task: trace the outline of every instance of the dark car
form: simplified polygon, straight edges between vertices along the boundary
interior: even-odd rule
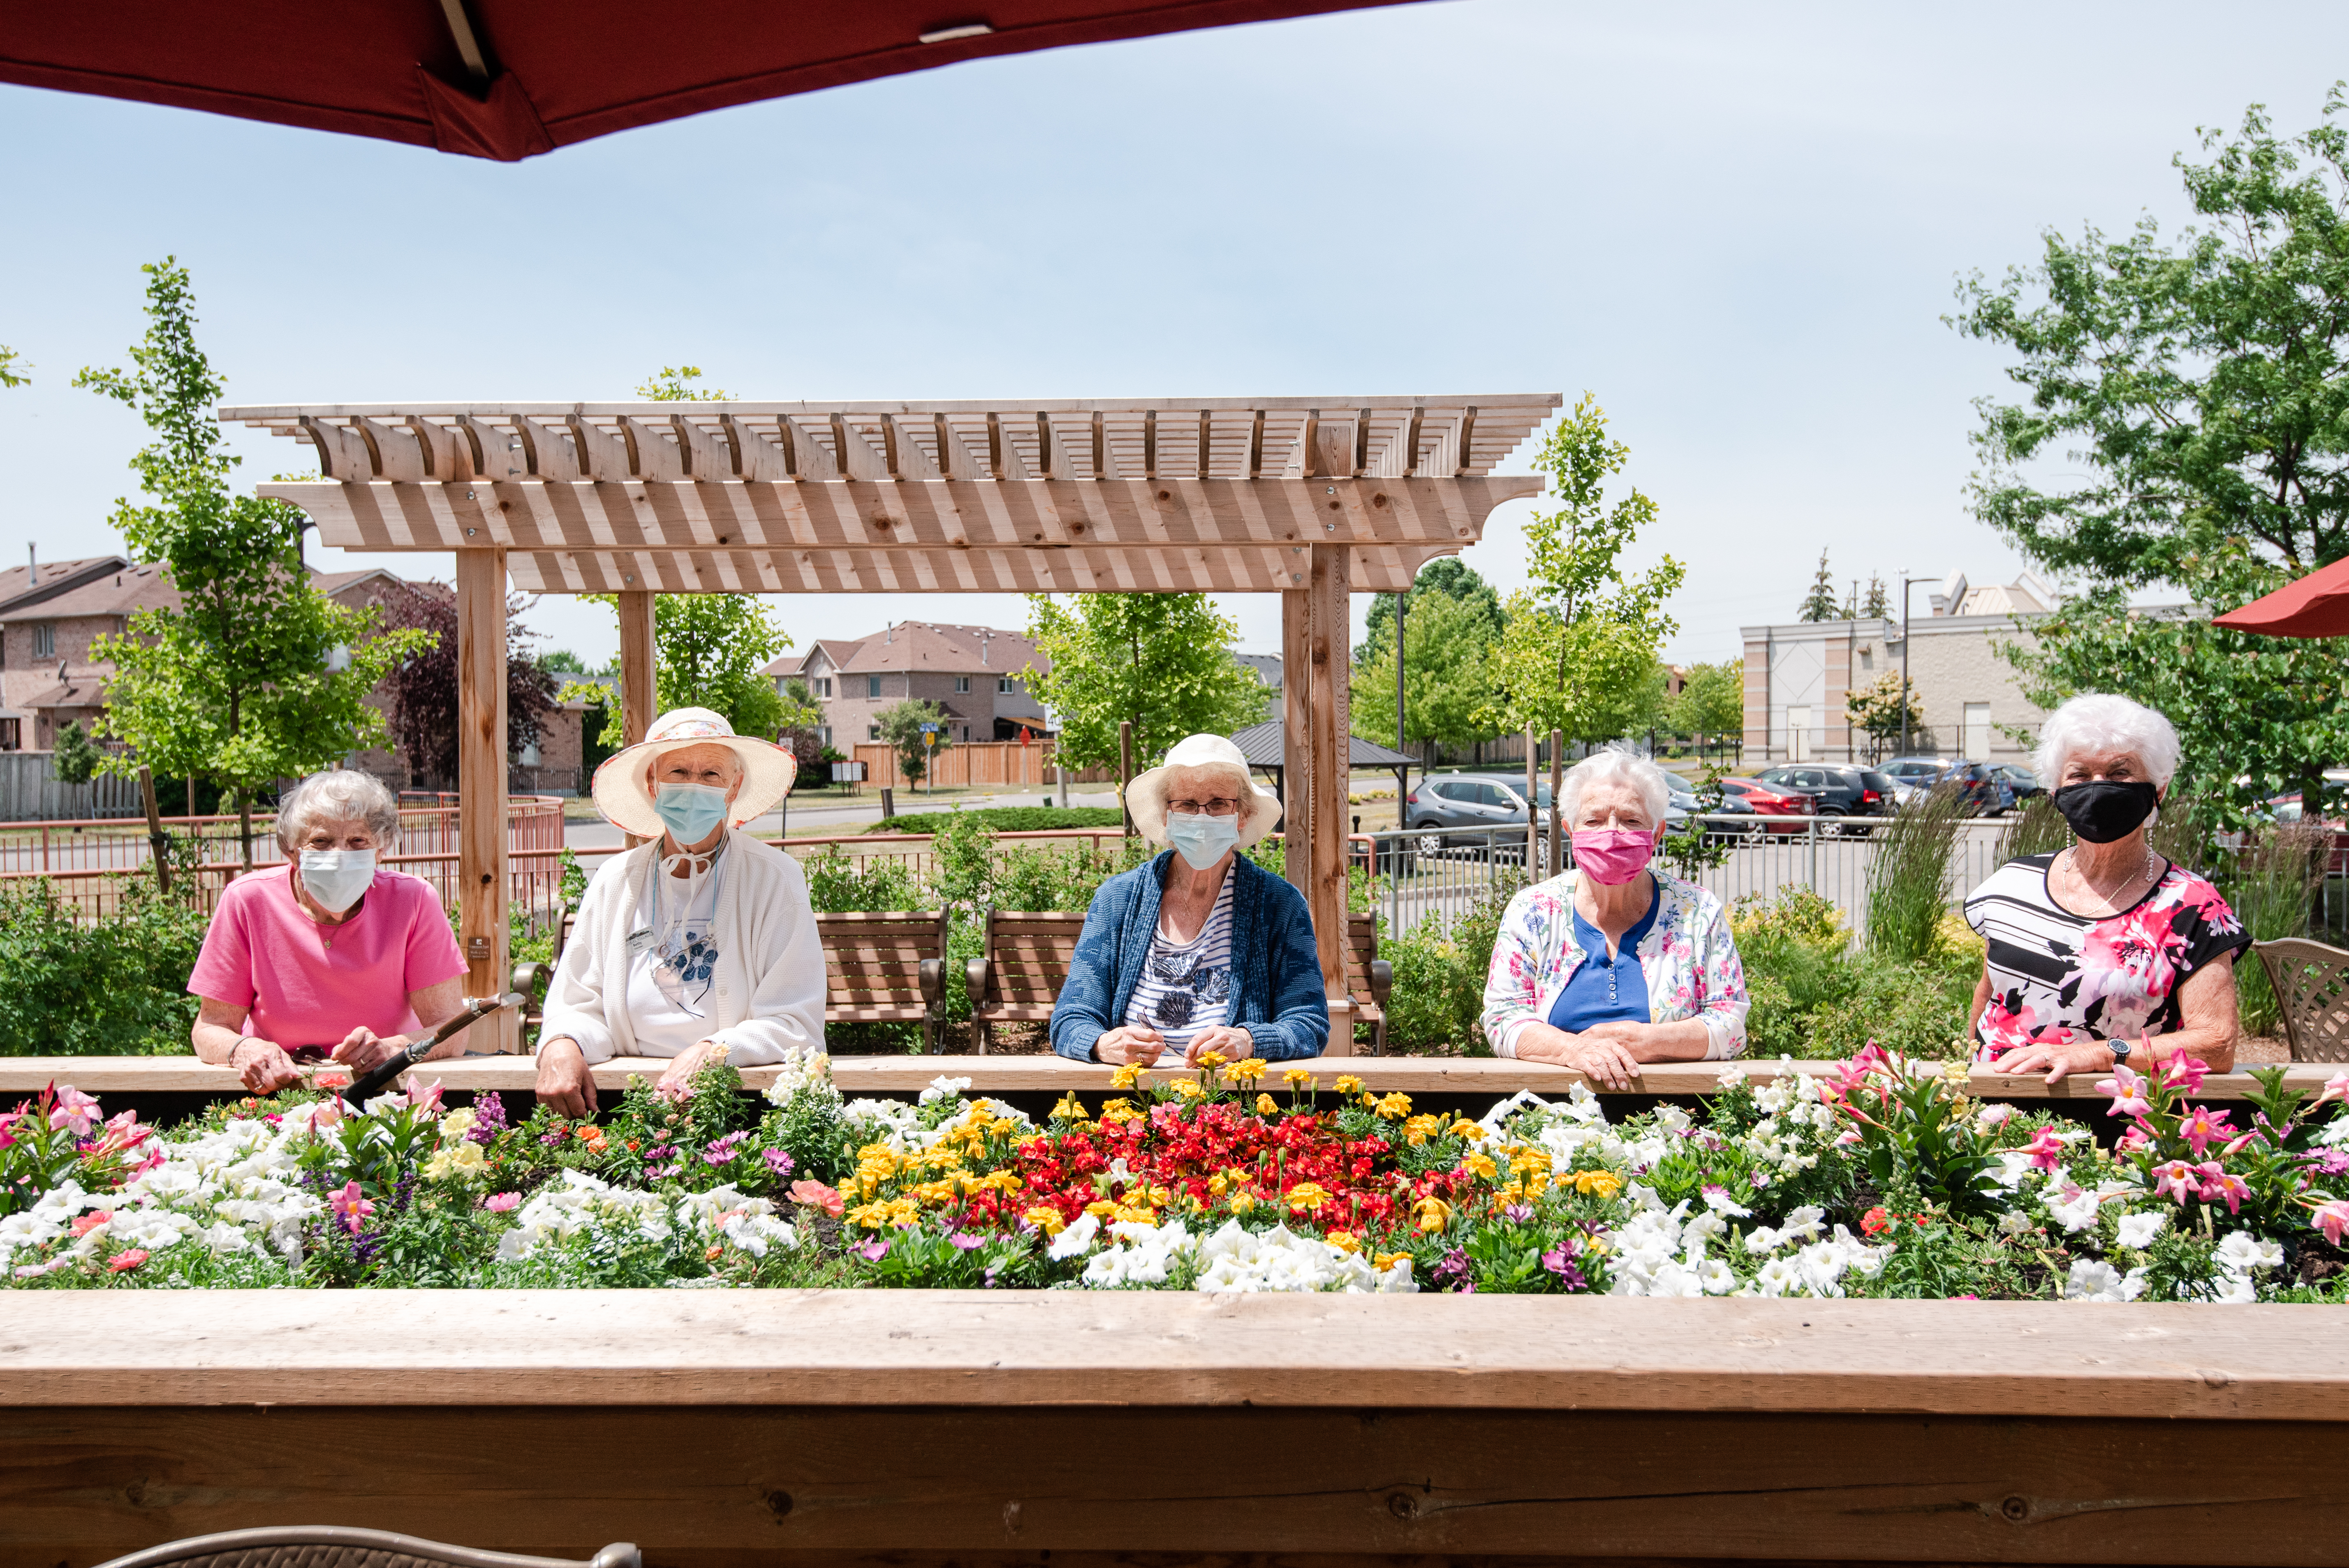
[[[1944,784],[1956,785],[1963,793],[1968,810],[1976,817],[1995,817],[2013,809],[2016,794],[1990,765],[1961,758],[1952,761],[1933,758],[1909,757],[1895,758],[1882,764],[1879,770],[1906,787],[1928,790]]]
[[[1433,856],[1446,848],[1494,846],[1499,857],[1514,861],[1524,854],[1522,832],[1515,838],[1488,839],[1482,830],[1468,837],[1467,830],[1519,828],[1526,821],[1523,777],[1515,775],[1436,775],[1413,788],[1403,802],[1403,819],[1409,829],[1422,833],[1414,847],[1420,854]],[[1676,801],[1666,810],[1666,829],[1672,832],[1683,831],[1688,815]],[[1552,792],[1546,779],[1538,785],[1538,799],[1546,827]]]
[[[2026,801],[2048,793],[2033,769],[2017,765],[1996,765],[1992,770],[2004,783],[2018,802]]]
[[[1816,815],[1829,818],[1862,818],[1886,815],[1895,807],[1899,786],[1885,772],[1859,767],[1799,763],[1771,767],[1755,775],[1759,781],[1785,792],[1812,795],[1816,800]]]

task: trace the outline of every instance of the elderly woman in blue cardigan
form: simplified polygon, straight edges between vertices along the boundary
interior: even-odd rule
[[[1277,798],[1255,785],[1240,748],[1222,737],[1197,734],[1172,748],[1164,765],[1133,779],[1127,796],[1136,826],[1148,841],[1171,847],[1145,865],[1104,882],[1092,901],[1049,1028],[1055,1052],[1080,1061],[1195,1066],[1203,1053],[1280,1059],[1319,1056],[1330,1026],[1310,918],[1302,894],[1237,851],[1262,839],[1281,815]]]

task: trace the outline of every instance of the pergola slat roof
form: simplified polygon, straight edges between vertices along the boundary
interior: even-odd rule
[[[339,548],[455,553],[460,628],[460,886],[471,994],[504,989],[504,589],[617,595],[624,736],[639,739],[653,715],[654,600],[657,593],[1276,592],[1284,594],[1281,748],[1288,874],[1306,894],[1334,1015],[1343,1020],[1348,598],[1353,592],[1405,590],[1426,560],[1475,543],[1495,505],[1539,491],[1540,478],[1494,473],[1563,402],[1557,395],[1042,401],[353,404],[226,407],[218,416],[312,445],[326,478],[258,487],[302,508]]]

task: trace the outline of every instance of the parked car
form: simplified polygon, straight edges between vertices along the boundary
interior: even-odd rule
[[[1996,765],[1992,770],[2007,787],[2017,802],[2024,802],[2047,793],[2034,771],[2019,764]]]
[[[1835,818],[1868,818],[1885,815],[1895,807],[1899,788],[1888,773],[1855,766],[1837,766],[1804,763],[1766,768],[1755,776],[1760,782],[1785,792],[1812,795],[1817,801],[1816,815]]]
[[[1671,809],[1684,815],[1703,815],[1708,820],[1711,833],[1735,838],[1752,837],[1764,832],[1764,827],[1754,807],[1737,794],[1723,788],[1719,803],[1707,810],[1698,790],[1680,775],[1668,773],[1667,778],[1671,795]]]
[[[1411,830],[1421,833],[1415,846],[1419,854],[1433,856],[1446,849],[1466,848],[1480,851],[1491,844],[1500,859],[1516,861],[1524,854],[1523,839],[1490,841],[1484,830],[1516,827],[1521,830],[1527,817],[1521,775],[1438,775],[1415,787],[1404,801],[1403,816]],[[1676,803],[1666,809],[1666,830],[1674,833],[1685,830],[1689,813]],[[1538,785],[1538,803],[1546,822],[1552,794],[1547,779]]]
[[[1803,821],[1782,820],[1812,816],[1816,798],[1807,794],[1763,784],[1754,778],[1735,777],[1722,779],[1723,794],[1733,795],[1765,820],[1764,830],[1774,833],[1799,833],[1806,830]]]
[[[1966,759],[1947,760],[1936,758],[1905,757],[1886,761],[1878,770],[1910,788],[1929,790],[1947,782],[1961,787],[1971,812],[1977,817],[1998,816],[2014,809],[2015,792],[1990,765]]]

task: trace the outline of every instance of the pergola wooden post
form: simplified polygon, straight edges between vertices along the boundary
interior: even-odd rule
[[[1539,491],[1539,479],[1491,474],[1561,403],[1556,394],[1493,397],[1085,401],[1033,403],[753,403],[244,407],[219,416],[309,442],[326,478],[259,487],[304,509],[329,545],[373,551],[456,552],[460,634],[460,880],[470,994],[502,991],[508,965],[504,601],[508,580],[525,592],[615,593],[620,608],[622,732],[638,741],[654,717],[653,603],[657,593],[1271,592],[1282,594],[1288,875],[1309,901],[1333,1018],[1332,1054],[1351,1051],[1344,970],[1349,594],[1406,590],[1425,561],[1474,543],[1495,504]],[[497,1048],[516,1039],[508,1017]]]

